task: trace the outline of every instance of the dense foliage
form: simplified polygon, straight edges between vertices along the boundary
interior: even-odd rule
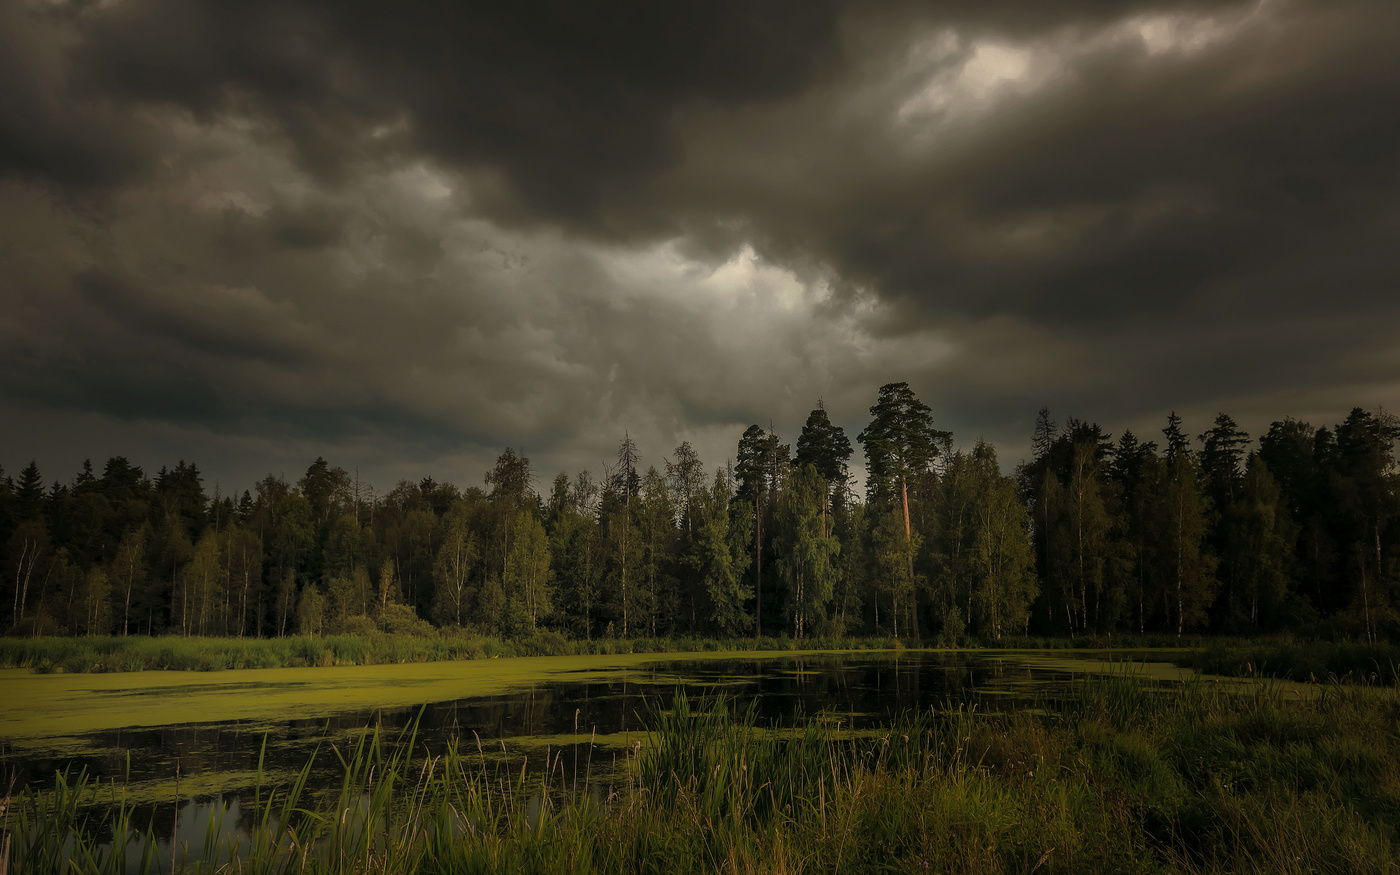
[[[1016,635],[1295,631],[1371,641],[1396,638],[1400,502],[1394,446],[1400,427],[1386,414],[1355,409],[1341,425],[1319,428],[1291,419],[1274,422],[1256,445],[1225,413],[1194,440],[1172,413],[1158,443],[1072,419],[1060,426],[1043,410],[1033,435],[1033,457],[1008,477],[984,441],[959,451],[906,383],[883,386],[858,440],[868,463],[862,498],[848,468],[852,443],[819,404],[791,448],[770,430],[751,425],[739,439],[733,462],[709,469],[686,442],[659,466],[642,469],[640,448],[627,436],[602,476],[560,473],[542,490],[528,458],[508,447],[478,486],[402,481],[383,495],[319,457],[295,483],[269,475],[241,494],[208,496],[197,465],[181,461],[150,476],[120,456],[48,486],[33,462],[13,478],[0,470],[0,623],[14,635],[133,635],[265,637],[373,633],[431,635],[435,626],[514,640],[555,633],[570,639],[758,635],[790,637],[876,635],[955,642],[970,634],[990,640]]]

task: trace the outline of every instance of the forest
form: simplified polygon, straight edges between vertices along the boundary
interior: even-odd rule
[[[70,482],[47,482],[33,461],[13,477],[0,468],[0,621],[11,635],[155,635],[263,637],[341,633],[431,633],[434,626],[505,638],[551,633],[571,638],[888,636],[949,644],[1020,636],[1283,633],[1371,642],[1396,639],[1400,493],[1394,449],[1400,425],[1390,414],[1355,408],[1340,424],[1319,426],[1285,417],[1255,441],[1224,413],[1194,437],[1174,412],[1153,440],[1071,418],[1059,423],[1041,409],[1031,439],[1031,458],[1006,475],[992,447],[980,440],[960,450],[906,383],[882,386],[857,441],[867,458],[863,490],[849,468],[853,442],[818,403],[793,444],[754,424],[739,437],[733,458],[707,465],[686,442],[643,471],[641,449],[625,434],[605,471],[558,472],[545,488],[526,455],[506,447],[480,485],[401,481],[382,494],[320,457],[294,482],[270,475],[238,494],[208,494],[197,464],[180,461],[151,475],[122,457],[109,458],[99,474],[88,461]]]

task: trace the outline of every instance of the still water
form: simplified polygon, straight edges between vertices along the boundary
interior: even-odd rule
[[[333,791],[344,781],[339,756],[372,730],[391,742],[413,724],[415,755],[436,756],[453,746],[509,770],[538,769],[551,760],[574,779],[574,789],[602,796],[621,775],[627,751],[644,736],[647,717],[682,693],[693,701],[723,697],[735,711],[754,709],[760,725],[779,725],[819,715],[848,729],[874,727],[910,711],[972,706],[985,710],[1032,707],[1058,695],[1081,673],[1126,671],[1166,684],[1190,674],[1163,662],[1171,655],[1148,651],[854,651],[548,658],[433,664],[209,673],[143,672],[125,676],[39,676],[0,671],[0,767],[16,788],[52,789],[56,773],[85,774],[106,789],[92,797],[90,815],[100,821],[116,784],[133,811],[133,826],[154,832],[156,858],[143,864],[137,844],[125,848],[126,872],[170,871],[172,857],[193,862],[208,847],[223,862],[232,847],[246,847],[259,826],[258,788],[286,787],[308,761],[310,791]]]
[[[36,721],[27,738],[0,739],[0,768],[20,786],[51,787],[55,772],[86,770],[89,777],[124,781],[129,797],[151,804],[239,794],[255,786],[260,770],[264,783],[286,781],[316,755],[311,786],[337,787],[342,772],[330,744],[343,749],[368,728],[379,728],[388,739],[417,719],[417,749],[441,754],[451,742],[515,760],[542,759],[545,747],[588,756],[600,769],[639,738],[650,710],[668,705],[678,691],[695,699],[722,695],[740,709],[753,705],[764,726],[824,713],[855,729],[886,722],[897,714],[972,702],[985,709],[1026,707],[1061,690],[1074,674],[1125,663],[1142,667],[1163,654],[1086,651],[1054,657],[1043,652],[896,651],[874,652],[745,654],[632,657],[614,668],[591,658],[539,662],[551,671],[531,671],[531,659],[500,660],[508,681],[469,688],[488,692],[451,698],[453,687],[423,685],[421,700],[414,695],[415,666],[373,667],[406,670],[401,677],[381,672],[374,685],[339,698],[290,679],[284,683],[221,682],[220,673],[201,675],[200,694],[214,696],[201,711],[212,715],[237,713],[237,719],[195,720],[175,706],[192,698],[193,685],[168,686],[107,720],[119,725],[87,731],[57,731]],[[59,723],[87,729],[81,717],[99,713],[104,696],[129,699],[148,690],[82,690],[92,704]],[[437,663],[432,670],[449,673],[490,668],[471,663]],[[333,671],[365,676],[369,669],[307,669],[328,678]],[[279,694],[319,705],[295,708],[279,702]],[[167,712],[184,720],[162,725],[160,716]],[[393,706],[365,706],[378,695]]]

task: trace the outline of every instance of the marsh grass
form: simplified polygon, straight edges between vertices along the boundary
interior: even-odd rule
[[[0,638],[0,667],[27,668],[40,673],[130,672],[152,670],[216,671],[234,669],[413,663],[528,656],[550,656],[757,651],[902,649],[908,642],[882,637],[856,639],[814,638],[797,641],[785,638],[703,639],[698,638],[573,640],[548,631],[528,638],[505,640],[446,631],[430,635],[372,633],[262,639],[181,637],[175,636]]]
[[[251,825],[228,847],[207,847],[186,856],[187,870],[267,873],[474,872],[1396,872],[1400,843],[1400,697],[1394,687],[1329,686],[1320,696],[1301,697],[1263,681],[1244,688],[1204,682],[1170,686],[1127,674],[1085,676],[1065,696],[1016,713],[983,713],[974,701],[903,716],[876,730],[858,731],[827,715],[771,727],[727,701],[676,699],[645,714],[650,732],[611,774],[597,778],[589,734],[547,751],[534,769],[487,757],[487,746],[473,736],[437,754],[424,748],[410,731],[393,740],[368,731],[350,749],[331,748],[343,768],[344,782],[324,797],[306,791],[310,763],[289,786],[257,790]],[[9,817],[21,872],[116,872],[111,836],[124,836],[136,872],[152,861],[166,872],[180,847],[132,824],[115,786],[100,789],[119,803],[95,820],[85,819],[83,795],[92,789],[79,779],[58,778],[53,791],[22,796]]]
[[[518,657],[663,653],[898,650],[943,647],[950,643],[939,639],[920,641],[882,636],[857,638],[814,637],[797,640],[786,637],[724,639],[706,638],[571,639],[547,630],[526,638],[504,639],[476,635],[466,630],[442,630],[424,634],[366,631],[322,636],[257,639],[166,636],[0,638],[0,667],[27,668],[39,673],[131,672],[153,670],[216,671],[234,669],[393,664]],[[1068,638],[961,639],[956,643],[963,649],[1101,649],[1196,648],[1201,653],[1185,652],[1177,661],[1202,670],[1238,675],[1257,649],[1270,646],[1237,641],[1221,643],[1203,639],[1180,639],[1157,636],[1104,638],[1082,637]],[[1319,659],[1296,656],[1290,675],[1307,679],[1306,666],[1317,665],[1320,679],[1343,668],[1393,667],[1384,679],[1395,681],[1394,663],[1400,660],[1400,648],[1378,646],[1364,653],[1344,651],[1335,666]],[[1319,653],[1300,645],[1287,653]],[[1285,662],[1284,656],[1268,659],[1270,665]]]
[[[1201,672],[1236,677],[1262,676],[1293,680],[1318,682],[1333,679],[1351,683],[1395,685],[1400,679],[1400,645],[1382,642],[1274,641],[1249,642],[1227,640],[1211,642],[1197,650],[1181,654],[1177,659],[1178,664]]]

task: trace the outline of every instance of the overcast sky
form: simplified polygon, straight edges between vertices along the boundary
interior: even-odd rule
[[[599,472],[627,431],[652,465],[689,439],[712,471],[756,421],[792,443],[818,397],[855,442],[882,383],[907,380],[961,446],[985,436],[1008,468],[1026,456],[1038,407],[1154,438],[1173,408],[1196,435],[1224,410],[1254,435],[1285,416],[1335,424],[1354,406],[1400,408],[1400,4],[1392,0],[951,0],[947,2],[363,2],[359,0],[12,0],[0,3],[0,462],[12,477],[33,457],[48,480],[69,480],[83,459],[124,455],[148,469],[191,459],[226,493],[272,471],[295,480],[318,454],[386,491],[402,476],[475,485],[506,445],[531,457],[542,489],[558,470]]]

